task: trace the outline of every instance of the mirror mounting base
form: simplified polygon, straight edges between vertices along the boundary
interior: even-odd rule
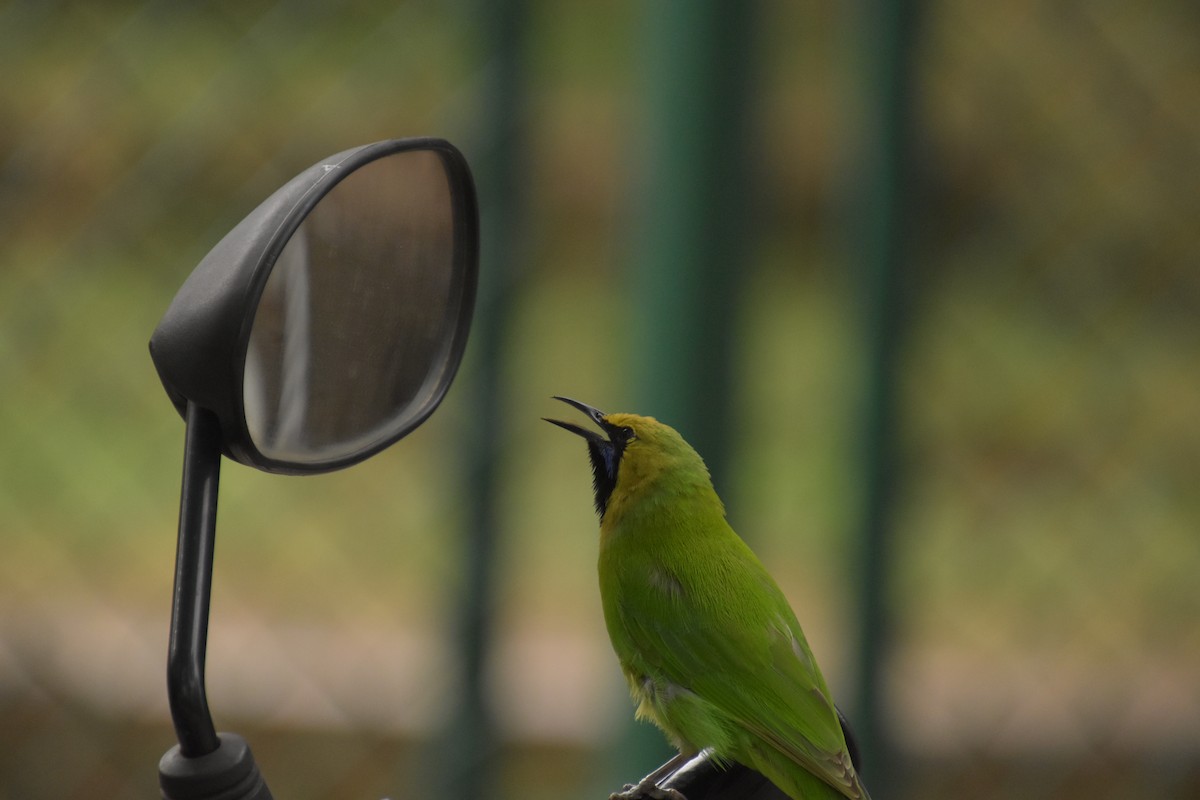
[[[273,800],[270,792],[263,779],[248,745],[244,739],[236,734],[222,732],[218,734],[220,743],[217,749],[203,756],[189,758],[183,755],[179,746],[175,746],[162,757],[159,764],[160,788],[164,800],[206,800],[219,797],[223,800]]]

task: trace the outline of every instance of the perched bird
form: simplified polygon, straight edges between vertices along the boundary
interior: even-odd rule
[[[556,397],[588,415],[602,433],[567,422],[547,420],[586,439],[593,474],[595,507],[600,519],[599,582],[607,630],[637,707],[637,716],[655,723],[684,757],[710,747],[719,760],[737,762],[760,772],[791,798],[869,798],[852,761],[834,703],[799,624],[783,593],[750,549],[730,527],[703,460],[675,430],[653,418],[627,414],[605,414],[578,401]],[[627,796],[664,797],[645,781]]]

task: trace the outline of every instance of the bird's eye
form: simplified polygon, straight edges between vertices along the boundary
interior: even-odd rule
[[[633,429],[629,427],[625,427],[621,430],[623,438],[626,442],[636,439],[636,435]]]

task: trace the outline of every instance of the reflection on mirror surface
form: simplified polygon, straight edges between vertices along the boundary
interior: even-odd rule
[[[287,242],[269,276],[252,324],[243,379],[244,414],[252,441],[263,455],[279,461],[312,464],[343,458],[365,450],[415,423],[435,401],[448,368],[463,297],[464,275],[456,272],[453,200],[442,157],[434,151],[412,150],[386,156],[354,171],[322,198]]]

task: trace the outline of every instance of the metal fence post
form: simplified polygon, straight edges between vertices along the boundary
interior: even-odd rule
[[[457,708],[440,741],[433,796],[475,800],[498,797],[496,766],[500,741],[487,699],[487,664],[494,638],[492,613],[500,530],[499,473],[506,427],[501,401],[508,362],[504,342],[510,319],[523,217],[524,40],[527,20],[525,0],[499,0],[477,4],[478,27],[485,59],[479,91],[480,110],[473,126],[470,148],[480,200],[481,250],[480,282],[468,355],[470,369],[464,377],[467,401],[460,442],[464,497],[469,498],[461,539],[462,579],[460,594],[452,601],[455,640],[452,647],[461,668]]]
[[[903,304],[913,200],[910,152],[913,111],[913,57],[917,0],[870,0],[858,4],[851,26],[855,35],[861,110],[859,150],[854,160],[860,165],[852,213],[852,257],[861,324],[864,369],[861,386],[859,478],[861,508],[856,583],[859,588],[858,663],[854,717],[868,786],[887,787],[895,778],[894,759],[884,727],[883,679],[893,621],[889,612],[890,574],[895,551],[894,538],[900,358],[904,331]]]
[[[637,158],[641,169],[633,187],[636,218],[627,300],[632,306],[633,410],[657,416],[677,428],[706,458],[719,492],[726,483],[734,332],[739,278],[745,269],[752,147],[748,144],[751,125],[755,3],[742,0],[690,0],[645,4],[642,19],[641,103],[644,129]],[[671,755],[659,731],[640,723],[628,731],[614,754],[614,783],[637,779]]]

